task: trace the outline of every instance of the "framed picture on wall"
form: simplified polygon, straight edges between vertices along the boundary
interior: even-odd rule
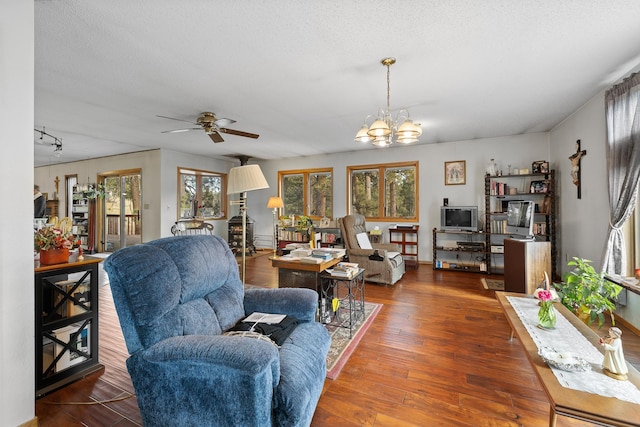
[[[445,185],[462,185],[466,184],[466,160],[459,160],[457,161],[449,161],[444,163]]]

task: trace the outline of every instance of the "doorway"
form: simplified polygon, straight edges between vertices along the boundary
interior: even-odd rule
[[[141,206],[141,169],[136,170],[116,171],[100,174],[98,178],[99,183],[104,185],[105,195],[99,207],[99,231],[101,251],[106,252],[112,252],[118,249],[142,243],[141,233],[142,229]]]
[[[72,175],[65,175],[65,211],[64,216],[68,217],[72,217],[73,207],[73,190],[78,182],[77,175],[76,174]]]

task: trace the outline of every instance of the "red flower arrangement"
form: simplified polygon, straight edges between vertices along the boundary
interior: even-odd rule
[[[72,234],[59,228],[49,227],[45,227],[36,231],[34,235],[34,248],[39,251],[41,250],[60,249],[66,248],[67,249],[72,249],[77,242]]]

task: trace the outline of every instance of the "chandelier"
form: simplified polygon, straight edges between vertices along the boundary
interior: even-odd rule
[[[395,118],[392,117],[390,106],[390,66],[396,62],[396,59],[392,57],[381,59],[381,64],[387,67],[387,101],[386,110],[382,108],[378,111],[377,119],[370,126],[366,122],[374,116],[367,116],[361,128],[356,135],[355,142],[370,143],[379,147],[385,147],[390,145],[394,142],[403,143],[407,144],[417,142],[419,137],[422,133],[422,129],[419,123],[415,125],[410,118],[408,110],[404,109],[399,110]]]
[[[62,153],[62,139],[54,136],[50,134],[45,131],[44,125],[42,131],[34,127],[34,131],[40,134],[39,138],[34,140],[35,143],[41,145],[50,145],[54,147],[53,153],[55,157],[61,157]],[[44,139],[45,135],[54,141],[45,141]]]

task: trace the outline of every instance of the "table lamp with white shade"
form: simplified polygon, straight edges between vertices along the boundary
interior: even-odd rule
[[[267,208],[273,209],[273,244],[274,256],[276,255],[277,245],[277,228],[276,226],[278,210],[279,208],[283,208],[284,206],[282,198],[277,196],[269,197],[269,200],[267,204]]]

